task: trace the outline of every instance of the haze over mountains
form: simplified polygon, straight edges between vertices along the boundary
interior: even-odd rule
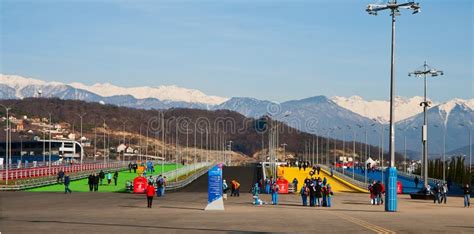
[[[37,97],[41,91],[42,97],[53,97],[103,103],[143,109],[191,108],[212,110],[225,109],[236,111],[248,117],[258,118],[263,115],[270,115],[274,118],[284,121],[291,126],[304,131],[351,141],[355,134],[356,141],[365,141],[365,131],[367,127],[368,142],[375,145],[381,142],[380,133],[382,129],[388,123],[389,107],[389,102],[384,100],[376,100],[368,101],[358,96],[346,97],[338,96],[330,98],[323,96],[316,96],[298,100],[292,100],[280,103],[252,98],[244,97],[234,97],[230,98],[207,95],[199,90],[188,89],[175,86],[141,87],[124,88],[110,84],[101,84],[87,85],[79,83],[66,84],[58,82],[46,82],[41,80],[12,75],[0,75],[0,99],[15,99],[29,97]],[[443,128],[446,128],[446,151],[453,151],[468,145],[467,130],[461,124],[468,125],[474,119],[474,100],[454,99],[444,103],[433,102],[433,106],[429,110],[429,123],[430,153],[442,153]],[[396,110],[396,119],[399,130],[396,140],[398,150],[403,149],[405,134],[407,138],[407,149],[414,151],[420,151],[420,132],[418,128],[422,122],[422,109],[419,105],[423,98],[416,96],[411,98],[397,97]],[[386,149],[388,145],[388,135],[386,130],[383,141]]]

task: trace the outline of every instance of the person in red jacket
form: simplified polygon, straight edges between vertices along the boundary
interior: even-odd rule
[[[156,191],[155,192],[155,188],[152,183],[148,183],[148,185],[145,191],[147,198],[147,207],[150,208],[152,207],[152,203],[153,199],[154,196]]]

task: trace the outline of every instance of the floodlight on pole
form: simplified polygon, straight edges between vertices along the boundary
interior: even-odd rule
[[[422,129],[423,159],[424,168],[423,175],[424,187],[426,188],[428,185],[428,145],[427,147],[428,141],[428,122],[427,109],[431,106],[431,102],[427,100],[427,77],[434,77],[444,75],[444,72],[431,67],[425,61],[422,69],[418,69],[414,71],[409,73],[408,76],[413,76],[417,78],[423,78],[424,84],[424,100],[420,104],[423,108],[423,115],[424,119]]]
[[[391,12],[391,66],[390,99],[390,150],[389,148],[390,156],[390,166],[387,170],[388,174],[386,186],[387,188],[386,196],[385,211],[395,212],[397,209],[397,189],[396,185],[397,181],[397,173],[395,165],[395,104],[394,106],[395,98],[395,28],[396,16],[400,15],[400,9],[408,9],[413,11],[413,14],[420,13],[420,8],[419,4],[412,1],[398,4],[396,0],[392,0],[385,4],[369,4],[366,9],[367,12],[372,15],[377,15],[379,11],[388,10]]]

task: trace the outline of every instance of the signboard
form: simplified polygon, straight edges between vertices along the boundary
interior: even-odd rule
[[[223,189],[222,188],[222,164],[218,164],[210,169],[208,172],[208,204],[205,209],[206,210],[224,210],[224,207],[222,193]]]

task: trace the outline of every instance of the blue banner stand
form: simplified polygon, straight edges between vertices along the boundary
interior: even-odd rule
[[[222,179],[223,181],[222,174],[222,164],[218,164],[212,168],[208,171],[208,204],[205,209],[206,211],[213,210],[224,210],[224,206],[222,194],[223,190],[222,186],[223,184]]]
[[[386,171],[387,175],[385,183],[386,185],[385,205],[385,211],[390,212],[396,212],[397,210],[397,169],[394,167],[388,167]]]

